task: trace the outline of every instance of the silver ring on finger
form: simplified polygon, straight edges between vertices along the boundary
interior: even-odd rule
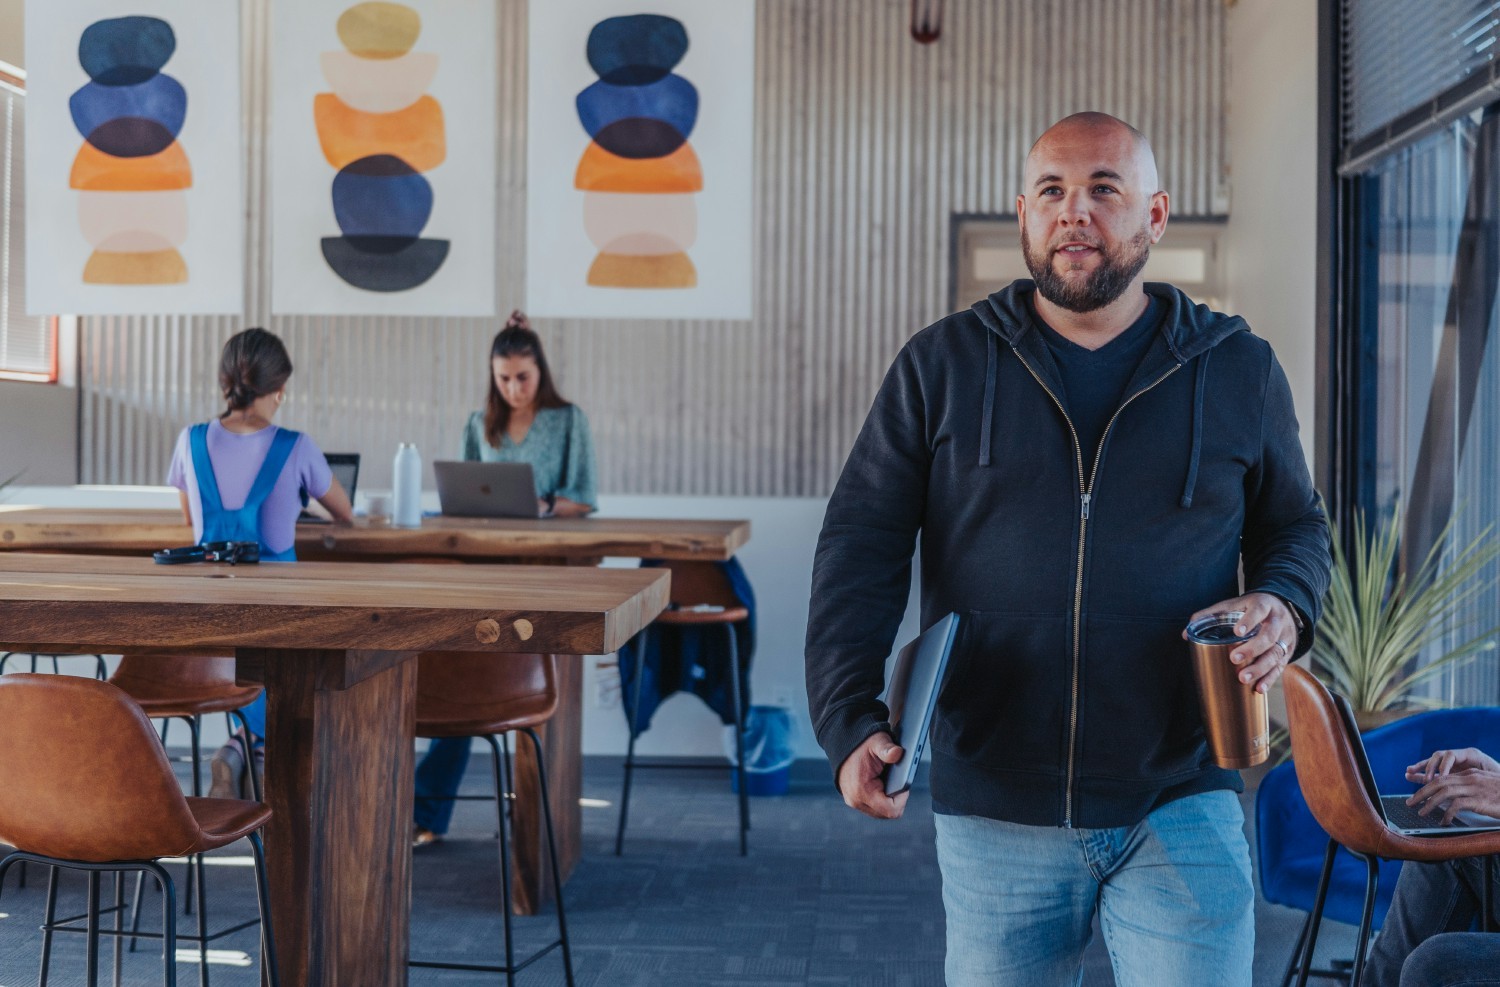
[[[1283,661],[1285,661],[1289,656],[1289,649],[1287,643],[1279,640],[1274,643],[1280,648]]]

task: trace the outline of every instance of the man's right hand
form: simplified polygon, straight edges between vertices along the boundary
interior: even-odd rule
[[[1474,769],[1490,772],[1500,772],[1500,763],[1476,748],[1455,750],[1438,750],[1426,759],[1406,768],[1407,781],[1423,785],[1435,778],[1465,770]]]
[[[910,791],[899,793],[893,797],[885,794],[883,776],[885,768],[900,761],[904,751],[887,732],[879,732],[869,737],[845,759],[838,772],[838,786],[847,805],[875,818],[892,819],[901,817]]]

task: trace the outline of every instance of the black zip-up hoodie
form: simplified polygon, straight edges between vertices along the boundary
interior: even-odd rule
[[[1239,318],[1210,311],[1168,284],[1147,283],[1144,290],[1164,302],[1163,323],[1095,450],[1078,449],[1051,354],[1026,308],[1032,281],[1021,281],[913,336],[889,369],[830,501],[815,557],[806,657],[812,723],[835,770],[872,733],[888,728],[883,669],[904,610],[916,537],[921,532],[921,615],[924,628],[952,610],[962,618],[930,738],[932,796],[953,811],[1028,824],[1095,828],[1134,825],[1165,800],[1202,791],[1241,787],[1237,773],[1215,768],[1207,752],[1183,627],[1192,612],[1239,594],[1242,560],[1245,590],[1273,592],[1297,608],[1306,624],[1295,653],[1306,653],[1328,581],[1329,539],[1299,440],[1289,384],[1270,347]]]

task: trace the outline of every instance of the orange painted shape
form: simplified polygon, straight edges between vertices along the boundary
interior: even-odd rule
[[[444,121],[441,104],[430,96],[424,96],[406,108],[390,113],[375,114],[356,110],[330,92],[315,95],[314,106],[315,124],[325,159],[337,170],[361,158],[378,154],[395,155],[419,172],[425,172],[442,164],[446,156]]]
[[[162,191],[184,189],[192,186],[192,169],[185,152],[176,140],[157,154],[137,157],[118,157],[104,153],[88,143],[84,143],[75,158],[70,175],[69,184],[71,188],[92,191]]]
[[[632,159],[613,154],[592,141],[585,151],[575,174],[575,188],[586,191],[642,193],[688,193],[702,191],[703,175],[701,165],[689,143],[685,143],[669,155],[660,158]]]
[[[587,284],[597,287],[652,289],[675,289],[697,287],[696,269],[687,254],[679,252],[665,255],[628,255],[605,253],[597,255],[587,275]]]
[[[178,250],[170,249],[146,252],[119,252],[96,250],[90,256],[85,267],[82,280],[90,284],[138,285],[185,283],[188,279],[188,269]]]

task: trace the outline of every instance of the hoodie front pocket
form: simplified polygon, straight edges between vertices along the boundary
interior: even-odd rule
[[[1067,613],[1035,613],[969,610],[961,619],[959,635],[939,697],[932,737],[934,748],[963,762],[994,769],[1054,772],[1065,766],[1071,668],[1070,617]]]
[[[1187,645],[1181,636],[1183,620],[1094,614],[1085,618],[1084,650],[1079,775],[1143,783],[1177,776],[1198,767],[1202,744],[1202,723]]]

